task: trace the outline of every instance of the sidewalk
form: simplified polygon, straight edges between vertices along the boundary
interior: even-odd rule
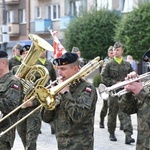
[[[125,134],[123,133],[124,132],[119,130],[119,121],[117,121],[117,126],[115,134],[116,134],[117,140],[116,142],[113,142],[109,140],[109,135],[107,129],[107,118],[106,116],[105,123],[105,127],[104,129],[100,129],[99,126],[99,116],[103,101],[99,96],[97,103],[95,116],[94,135],[94,150],[121,150],[135,150],[135,146],[136,144],[134,143],[130,145],[128,145],[124,144],[125,140]],[[42,134],[39,135],[37,143],[37,150],[58,150],[57,147],[57,143],[55,137],[55,135],[51,135],[50,131],[51,132],[49,124],[42,122],[42,130],[41,128]],[[11,150],[24,150],[20,139],[17,133],[13,149]],[[137,131],[137,124],[136,115],[132,115],[132,120],[133,127],[134,129],[132,138],[133,137],[136,141]]]

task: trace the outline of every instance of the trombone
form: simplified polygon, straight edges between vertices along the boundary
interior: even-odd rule
[[[85,77],[101,66],[103,65],[103,60],[100,60],[100,57],[97,57],[94,59],[79,70],[80,71],[65,81],[55,86],[50,88],[50,85],[49,85],[46,87],[45,87],[41,85],[36,86],[35,89],[34,95],[24,103],[22,104],[5,117],[5,119],[13,113],[24,105],[27,101],[31,101],[31,99],[37,98],[41,104],[42,105],[40,105],[32,111],[17,122],[4,131],[0,133],[0,137],[9,131],[16,126],[21,122],[24,120],[33,113],[38,110],[44,106],[46,109],[50,110],[54,110],[57,104],[56,100],[54,100],[56,95],[59,94],[60,91],[69,84],[80,78]],[[2,118],[0,121],[1,123],[4,119]],[[52,82],[55,83],[55,81]]]
[[[130,91],[125,90],[127,89],[123,89],[122,88],[127,85],[133,82],[134,82],[144,79],[147,81],[143,81],[142,84],[143,82],[143,86],[146,86],[150,84],[150,80],[147,80],[146,79],[149,77],[150,77],[150,72],[146,72],[148,73],[145,73],[136,78],[134,78],[118,83],[113,85],[109,87],[107,87],[103,84],[100,84],[98,90],[99,88],[99,92],[102,99],[107,100],[109,96],[109,95],[113,97],[117,96],[119,97],[130,92]],[[123,90],[121,90],[117,92],[117,90],[118,90],[121,89]]]

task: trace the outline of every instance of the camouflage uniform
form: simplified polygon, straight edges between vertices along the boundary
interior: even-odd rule
[[[51,62],[47,60],[46,61],[43,65],[39,60],[38,60],[36,64],[42,65],[46,67],[48,71],[50,76],[50,80],[54,81],[55,79],[56,81],[56,73],[54,68]]]
[[[44,64],[39,60],[38,59],[37,64],[42,65],[46,67],[49,73],[50,79],[48,79],[52,81],[56,80],[56,73],[52,63],[50,61],[46,60]],[[51,133],[54,134],[55,133],[54,124],[53,122],[50,123],[51,127]],[[48,84],[50,83],[49,81]]]
[[[104,128],[104,119],[107,114],[108,106],[107,100],[103,100],[103,104],[102,108],[100,112],[100,128]],[[104,68],[109,60],[112,60],[108,58],[107,58],[103,61],[105,61],[102,67],[103,68]]]
[[[139,94],[134,97],[131,93],[130,95],[130,93],[123,96],[122,95],[122,99],[119,102],[120,108],[126,113],[130,114],[137,113],[138,127],[137,141],[136,146],[136,150],[150,150],[150,110],[149,112],[150,106],[150,101],[149,103],[150,97],[150,87],[145,87],[147,88],[142,89]]]
[[[1,78],[0,79],[0,110],[3,114],[4,116],[6,115],[18,106],[19,106],[22,99],[23,92],[22,89],[22,85],[19,80],[14,77],[11,73],[7,73]],[[1,137],[0,138],[0,149],[3,150],[10,150],[14,143],[15,135],[15,128],[13,128]],[[7,129],[16,122],[16,118],[17,112],[16,112],[2,122],[0,124],[0,132],[4,131]]]
[[[93,150],[94,142],[94,136],[93,138],[94,130],[94,118],[97,99],[97,95],[96,90],[92,85],[83,80],[79,80],[81,81],[75,84],[76,85],[71,85],[69,89],[70,92],[67,92],[61,95],[60,105],[57,105],[54,111],[46,110],[42,111],[42,117],[43,121],[48,122],[54,121],[55,128],[56,130],[56,136],[58,143],[58,149],[61,150]]]
[[[124,81],[124,80],[128,73],[132,72],[133,70],[129,62],[122,60],[121,64],[119,64],[113,59],[111,60],[110,60],[102,70],[102,80],[104,84],[108,87],[113,85],[120,81]],[[119,109],[118,100],[120,99],[117,96],[113,97],[109,96],[108,103],[109,112],[108,113],[108,129],[109,133],[114,133],[116,126],[117,113],[118,113]],[[132,131],[132,128],[128,128],[128,127],[132,127],[131,122],[130,116],[124,115],[124,116],[121,114],[123,116],[118,116],[124,120],[123,123],[126,119],[126,123],[130,123],[128,124],[124,124],[123,127],[126,134],[132,134],[132,132],[130,133],[128,132]],[[120,113],[118,114],[119,115],[120,115]]]
[[[26,119],[17,125],[17,130],[20,137],[26,150],[36,150],[36,142],[40,131],[41,125],[41,119],[40,110],[38,110],[32,114]],[[19,120],[28,114],[38,106],[40,105],[39,101],[37,99],[33,99],[35,100],[32,100],[33,104],[33,106],[31,107],[20,109],[19,113],[18,114],[18,120]],[[16,72],[19,67],[20,66],[14,66],[11,71],[15,74]]]
[[[11,71],[12,67],[13,67],[17,65],[20,65],[21,64],[21,60],[19,61],[16,57],[15,55],[14,57],[12,57],[9,61],[9,68]]]

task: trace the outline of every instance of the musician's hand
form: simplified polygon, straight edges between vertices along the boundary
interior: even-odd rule
[[[65,92],[69,92],[69,86],[67,86],[61,90],[60,93],[64,94]]]
[[[24,98],[23,102],[25,102],[26,102],[26,103],[23,105],[23,108],[32,107],[33,105],[32,101],[28,101],[28,102],[25,101],[29,100],[26,98]]]
[[[143,89],[143,86],[141,81],[136,81],[138,82],[133,82],[129,84],[124,87],[127,91],[131,91],[132,92],[136,95]]]
[[[20,79],[21,77],[19,75],[15,75],[16,78]]]
[[[126,80],[128,80],[134,78],[138,78],[138,74],[134,71],[132,72],[130,72],[125,79]]]

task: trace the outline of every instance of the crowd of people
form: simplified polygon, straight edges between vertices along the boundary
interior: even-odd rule
[[[41,127],[41,122],[43,121],[50,124],[52,134],[55,134],[57,141],[59,150],[94,150],[94,121],[96,105],[98,96],[96,88],[84,78],[81,77],[72,82],[62,89],[57,94],[54,98],[59,101],[54,110],[49,110],[44,107],[42,109],[35,112],[7,133],[0,137],[0,149],[9,150],[13,147],[15,136],[15,128],[17,130],[25,150],[37,150],[37,140]],[[124,131],[125,135],[125,144],[130,144],[136,141],[132,138],[133,130],[131,116],[131,114],[136,113],[138,122],[137,127],[138,134],[137,137],[136,150],[150,150],[150,115],[149,110],[150,106],[149,99],[149,88],[143,86],[142,81],[133,82],[119,89],[120,91],[124,88],[129,92],[121,97],[109,95],[108,99],[103,101],[103,105],[100,114],[100,121],[99,126],[101,129],[105,128],[104,119],[108,111],[108,118],[107,125],[110,141],[117,141],[117,138],[115,134],[117,115],[118,115],[120,122],[120,129]],[[23,87],[20,77],[16,76],[17,71],[30,49],[30,45],[23,46],[17,44],[12,48],[13,57],[9,61],[7,52],[0,50],[0,119],[9,113],[23,102],[29,100],[24,96]],[[124,53],[123,45],[119,42],[116,43],[108,48],[108,56],[105,60],[100,73],[101,75],[102,83],[109,87],[111,86],[133,78],[138,78],[137,69],[137,65],[134,69],[134,65],[132,56],[128,55],[126,61],[123,57],[123,51]],[[46,57],[46,51],[42,53],[36,64],[44,66],[49,71],[49,80],[46,85],[49,85],[50,82],[55,81],[57,77],[61,77],[60,82],[64,82],[79,72],[81,68],[85,65],[81,58],[81,54],[78,47],[73,47],[71,52],[67,52],[58,58],[54,58],[52,62],[48,61]],[[40,103],[36,96],[33,100],[28,102],[14,114],[9,117],[0,124],[0,131],[2,132],[36,108]],[[143,59],[145,61],[149,61],[150,50],[144,54]],[[38,74],[35,80],[39,79]]]

